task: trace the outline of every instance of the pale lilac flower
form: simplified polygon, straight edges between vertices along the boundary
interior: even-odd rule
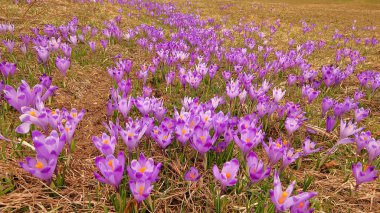
[[[213,170],[213,174],[216,179],[222,184],[222,189],[225,189],[226,186],[231,186],[235,185],[237,181],[237,176],[236,178],[239,168],[239,163],[237,159],[235,158],[225,163],[224,164],[222,169],[220,172],[219,170],[217,166],[218,165],[214,165]]]

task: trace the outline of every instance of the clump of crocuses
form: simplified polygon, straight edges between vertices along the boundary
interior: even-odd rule
[[[139,203],[146,199],[150,194],[153,188],[153,183],[158,180],[158,175],[161,169],[161,163],[155,164],[152,158],[146,159],[143,153],[141,153],[138,160],[132,160],[131,165],[127,167],[128,176],[130,177],[129,183],[130,189],[136,201]]]

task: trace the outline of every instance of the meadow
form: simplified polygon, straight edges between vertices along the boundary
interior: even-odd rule
[[[380,2],[373,0],[268,0],[215,0],[211,1],[195,0],[179,1],[155,0],[0,0],[0,212],[299,212],[380,212],[380,183],[378,178],[380,166],[380,47],[379,40]]]

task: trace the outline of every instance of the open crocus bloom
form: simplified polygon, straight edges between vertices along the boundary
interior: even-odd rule
[[[39,107],[36,109],[29,107],[23,106],[21,109],[22,113],[23,113],[20,117],[22,124],[16,128],[16,132],[21,134],[25,134],[29,132],[31,124],[32,125],[33,124],[41,128],[46,132],[49,124],[49,117],[48,117],[46,109],[44,107],[42,108]]]
[[[100,151],[106,156],[109,155],[113,155],[114,153],[115,148],[116,144],[116,138],[113,136],[109,137],[106,133],[102,133],[101,137],[92,136],[92,140],[94,144],[98,149]]]
[[[177,123],[176,127],[175,128],[176,139],[184,146],[188,140],[189,140],[192,135],[193,132],[186,123],[182,121],[182,122]]]
[[[373,180],[377,179],[378,175],[377,174],[378,171],[377,170],[376,171],[374,166],[368,166],[364,165],[364,169],[361,162],[356,163],[358,164],[354,164],[353,163],[352,168],[353,175],[356,180],[356,188],[358,188],[360,184],[367,182],[373,181]]]
[[[195,167],[192,167],[185,173],[184,178],[185,180],[190,181],[195,181],[199,180],[201,176],[200,175],[198,171]]]
[[[129,118],[128,122],[126,124],[126,130],[122,129],[119,125],[119,127],[118,131],[123,141],[126,145],[128,148],[129,152],[131,152],[137,147],[140,140],[144,134],[147,129],[147,127],[142,120],[137,120],[137,118],[134,122],[133,119]]]
[[[273,139],[271,137],[269,141],[269,147],[264,141],[262,144],[264,148],[269,159],[269,163],[272,165],[276,164],[282,157],[284,152],[286,151],[286,147],[284,143],[280,140],[282,139],[280,138],[275,141],[271,140]]]
[[[65,135],[59,136],[58,132],[54,130],[50,133],[50,135],[46,137],[40,132],[36,130],[32,132],[32,134],[33,142],[38,156],[47,159],[54,158],[55,156],[59,156],[65,144]]]
[[[321,147],[315,149],[316,143],[311,141],[310,138],[306,138],[303,144],[302,145],[303,152],[303,156],[306,156],[316,152],[319,152],[321,149]]]
[[[51,179],[56,166],[57,160],[57,156],[53,155],[52,154],[50,159],[46,159],[42,157],[39,156],[35,159],[28,157],[26,157],[26,163],[22,162],[20,162],[20,166],[25,170],[32,174],[34,176],[42,180],[46,181],[50,181]]]
[[[237,159],[235,158],[225,163],[224,164],[222,169],[220,172],[219,170],[217,166],[218,165],[214,165],[213,170],[213,174],[216,179],[222,184],[222,188],[224,188],[227,186],[233,186],[237,182],[237,178],[236,178],[238,170],[239,170],[239,163]]]
[[[127,169],[128,175],[132,180],[142,181],[146,181],[147,180],[152,183],[156,181],[162,165],[163,164],[159,163],[155,165],[153,160],[152,158],[146,159],[146,158],[143,153],[141,153],[138,160],[132,160],[130,168],[128,165]]]
[[[125,157],[123,152],[119,152],[119,153],[116,159],[113,155],[109,155],[105,158],[101,157],[98,157],[95,159],[95,163],[100,172],[101,172],[102,176],[96,172],[94,172],[94,175],[97,180],[103,183],[108,184],[114,186],[118,191],[118,188],[120,184],[123,177],[125,160]]]
[[[129,183],[130,189],[136,201],[139,203],[143,201],[147,198],[148,198],[150,194],[153,189],[153,185],[148,181],[136,181],[131,180]]]
[[[234,136],[235,142],[242,151],[245,154],[252,150],[252,148],[257,146],[257,145],[261,143],[264,138],[264,134],[260,129],[251,127],[241,131],[240,139],[235,133]]]
[[[271,170],[269,166],[265,169],[264,165],[261,159],[260,162],[257,156],[254,152],[250,152],[247,157],[247,160],[249,172],[249,176],[251,180],[253,183],[258,182],[264,179],[270,175],[270,172]]]
[[[207,128],[202,128],[198,126],[194,129],[193,137],[191,141],[190,142],[191,145],[194,149],[203,154],[210,150],[212,147],[212,146],[216,140],[216,134],[211,138],[209,131]]]
[[[270,191],[270,196],[272,201],[275,205],[277,211],[285,211],[289,209],[289,208],[302,202],[304,202],[317,195],[317,193],[315,192],[304,192],[299,194],[295,196],[291,196],[295,183],[295,181],[292,182],[285,191],[282,191],[282,186],[280,180],[279,175],[277,171],[275,171],[274,174],[274,189]]]

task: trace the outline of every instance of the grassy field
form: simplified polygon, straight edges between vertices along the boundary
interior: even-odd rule
[[[124,58],[133,60],[133,67],[129,76],[132,81],[131,95],[135,97],[142,95],[142,82],[136,76],[142,65],[151,63],[157,52],[141,47],[137,41],[148,33],[142,32],[130,40],[109,39],[109,46],[104,50],[98,40],[105,39],[101,32],[105,22],[120,16],[119,28],[124,31],[147,25],[159,28],[167,40],[179,29],[163,22],[165,15],[153,16],[133,6],[114,4],[108,2],[102,3],[49,0],[15,4],[13,0],[2,0],[0,10],[0,24],[12,23],[16,26],[13,34],[0,33],[0,40],[10,39],[16,41],[15,51],[11,54],[0,44],[0,59],[17,64],[17,73],[7,80],[7,84],[18,87],[22,79],[33,85],[37,84],[41,75],[46,73],[52,76],[53,84],[59,87],[55,96],[44,104],[50,108],[85,109],[85,114],[74,135],[75,148],[70,155],[66,149],[62,152],[57,168],[59,175],[54,175],[52,184],[41,181],[22,169],[19,164],[27,156],[34,156],[34,152],[26,147],[0,139],[0,212],[134,212],[135,201],[129,189],[126,172],[118,194],[112,186],[99,183],[92,173],[97,170],[94,160],[100,153],[92,142],[92,136],[98,136],[107,131],[103,124],[116,118],[107,114],[106,104],[110,97],[110,88],[116,85],[107,72],[107,67],[115,66],[114,58],[118,53]],[[198,15],[200,20],[214,19],[214,23],[206,24],[205,29],[218,24],[220,28],[215,34],[219,40],[223,37],[223,48],[244,48],[244,36],[254,37],[260,46],[271,35],[269,29],[279,18],[281,25],[268,43],[276,50],[286,52],[308,41],[326,41],[326,46],[306,57],[311,69],[318,70],[321,78],[320,68],[324,65],[347,66],[347,60],[336,62],[335,57],[337,49],[350,48],[358,50],[366,61],[357,65],[353,74],[336,86],[327,88],[322,86],[320,95],[310,104],[302,96],[301,85],[287,86],[287,77],[289,73],[299,75],[303,72],[298,68],[292,68],[283,73],[268,72],[265,77],[275,86],[286,90],[284,100],[299,103],[307,119],[299,130],[292,135],[288,135],[282,120],[275,116],[268,116],[260,120],[266,135],[265,142],[272,138],[280,137],[292,143],[296,151],[302,151],[302,143],[308,135],[319,147],[323,147],[322,151],[298,160],[283,171],[281,175],[282,184],[286,186],[296,179],[296,190],[314,191],[319,194],[310,201],[316,212],[380,212],[380,180],[362,184],[357,191],[351,169],[353,163],[367,159],[367,153],[355,154],[355,144],[342,145],[321,166],[317,165],[339,138],[339,123],[332,133],[325,132],[325,120],[321,112],[321,102],[327,95],[342,103],[347,96],[352,97],[358,87],[366,94],[360,101],[359,106],[370,109],[370,116],[357,125],[372,133],[372,137],[380,139],[380,95],[378,90],[372,94],[360,85],[356,75],[365,70],[380,71],[380,45],[364,45],[364,38],[380,38],[380,2],[373,0],[354,0],[314,1],[300,0],[278,1],[222,0],[206,1],[198,0],[186,1],[180,0],[173,3],[179,12]],[[213,165],[217,164],[219,168],[234,156],[244,163],[244,156],[233,143],[220,155],[210,151],[207,155],[207,163],[190,145],[182,148],[176,140],[165,150],[160,149],[152,139],[144,136],[137,150],[131,156],[136,159],[140,151],[163,165],[159,178],[149,198],[139,206],[141,212],[217,212],[217,207],[221,208],[221,212],[274,212],[274,207],[269,196],[269,190],[273,188],[273,175],[257,184],[248,185],[249,179],[244,172],[239,172],[239,180],[236,186],[230,187],[218,198],[220,187],[212,172]],[[219,68],[214,80],[204,79],[197,90],[183,89],[178,79],[168,88],[160,73],[176,70],[176,66],[160,65],[156,74],[148,76],[147,85],[153,89],[153,96],[161,99],[167,109],[167,117],[174,117],[174,108],[181,109],[184,96],[199,97],[200,102],[206,102],[216,95],[225,96],[226,104],[217,109],[238,117],[255,112],[257,102],[249,99],[241,105],[237,99],[232,102],[225,93],[226,83],[221,73],[226,70],[233,71],[233,66],[224,59],[219,62],[213,54],[209,63],[217,63]],[[35,27],[42,29],[48,24],[59,26],[72,20],[74,16],[78,18],[79,26],[89,25],[99,29],[98,34],[73,47],[70,69],[64,78],[55,65],[56,53],[52,53],[46,66],[37,63],[36,54],[31,43],[27,54],[22,54],[18,47],[20,34],[32,34],[30,28]],[[24,135],[15,132],[16,127],[20,125],[20,113],[13,109],[1,98],[0,133],[7,138],[14,140],[22,139],[32,144],[31,133]],[[184,181],[183,175],[192,166],[197,167],[203,175],[198,182]],[[250,24],[261,25],[266,39],[259,39],[257,34],[244,32],[244,26]],[[331,40],[335,32],[347,37],[363,38],[359,46],[352,39],[345,43],[341,40]],[[261,145],[254,150],[262,160],[268,161],[264,150]],[[119,139],[115,154],[122,150],[128,153],[125,144]],[[135,119],[142,116],[135,107],[128,115]],[[92,53],[87,41],[97,41],[96,51]],[[310,32],[303,33],[302,21],[313,28]],[[351,110],[342,117],[351,120],[355,115]],[[380,160],[376,159],[371,165],[380,170]],[[231,40],[221,29],[231,30]],[[254,82],[261,86],[263,80],[256,78]],[[306,131],[307,127],[317,132],[313,135]],[[291,49],[288,42],[295,39],[295,44]],[[351,30],[355,19],[357,30]],[[259,58],[260,67],[265,67],[264,62]],[[256,47],[251,52],[260,54]],[[273,97],[270,89],[267,97]],[[125,165],[131,164],[129,157]],[[276,59],[273,53],[270,59]],[[195,51],[194,46],[188,51]]]

